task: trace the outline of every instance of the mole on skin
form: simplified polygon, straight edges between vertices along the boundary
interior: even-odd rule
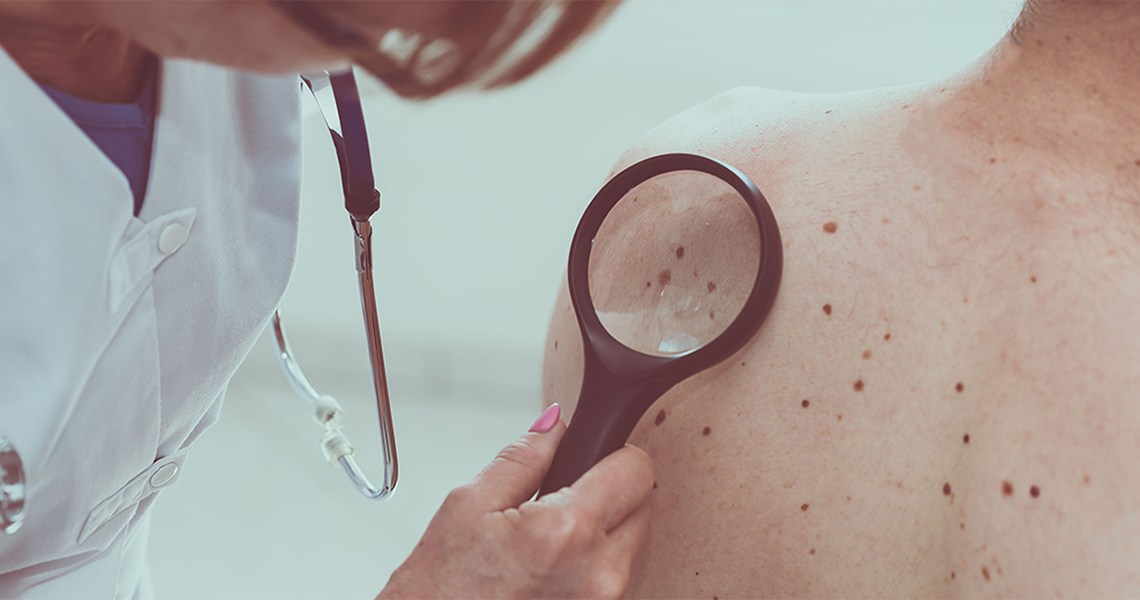
[[[1002,492],[1004,496],[1011,496],[1013,493],[1013,487],[1011,483],[1007,481],[1002,481]]]
[[[709,293],[711,293],[715,291],[717,287],[716,284],[711,281],[707,283],[707,289]]]
[[[969,434],[965,434],[963,437],[963,443],[968,444],[970,440],[970,438]]]
[[[801,511],[805,511],[808,510],[809,506],[810,505],[806,503],[801,505]]]
[[[655,421],[654,419],[654,424],[658,426],[664,422],[666,418],[666,413],[664,410],[660,410],[656,416]]]
[[[883,337],[884,341],[888,341],[891,339],[891,335],[892,334],[888,333]]]
[[[990,581],[990,574],[987,568],[983,566],[982,569],[982,574],[986,581]]]
[[[810,402],[806,399],[804,399],[801,404],[802,407],[804,408],[808,408],[810,404]]]
[[[862,357],[865,359],[870,359],[872,355],[872,351],[868,349],[863,352]]]
[[[671,270],[667,269],[662,271],[658,275],[658,280],[659,284],[663,286],[669,284],[671,280],[672,276]]]
[[[862,391],[864,386],[863,380],[859,379],[854,383],[853,387],[855,391]]]
[[[679,246],[676,250],[675,252],[677,259],[682,259],[685,251],[683,246]]]
[[[823,225],[823,230],[825,233],[832,234],[837,231],[837,222],[828,222]]]
[[[710,435],[711,431],[711,427],[705,426],[702,432],[702,433],[705,437],[706,436]]]
[[[951,486],[948,482],[944,484],[942,488],[943,494],[949,496],[951,493]]]
[[[960,393],[964,390],[964,385],[962,382],[958,382],[955,387],[955,390]]]
[[[822,308],[823,311],[826,315],[830,316],[832,312],[832,306],[829,304],[825,304]]]
[[[1035,485],[1030,487],[1030,495],[1034,498],[1035,498],[1039,497],[1040,491],[1039,487]]]

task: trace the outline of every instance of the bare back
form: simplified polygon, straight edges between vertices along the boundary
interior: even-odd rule
[[[966,109],[981,83],[948,82],[849,95],[800,95],[754,89],[735,89],[664,124],[631,149],[620,166],[660,152],[697,152],[731,162],[753,178],[773,206],[785,243],[784,279],[776,305],[760,333],[738,355],[674,388],[645,414],[629,442],[648,450],[658,468],[650,538],[635,565],[630,597],[1140,596],[1140,317],[1134,309],[1140,286],[1135,205],[1140,157],[1077,176],[1049,162],[1047,145],[987,134],[992,114],[971,115]],[[552,321],[545,370],[545,400],[573,407],[581,378],[580,335],[563,288]],[[1082,209],[1116,195],[1124,199],[1118,213]],[[699,271],[699,252],[685,252],[686,266]]]

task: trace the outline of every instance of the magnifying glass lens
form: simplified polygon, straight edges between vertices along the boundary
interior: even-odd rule
[[[672,171],[649,179],[629,190],[607,214],[591,245],[588,269],[589,292],[596,312],[607,332],[628,348],[654,356],[677,356],[701,348],[725,332],[744,308],[758,276],[761,253],[760,226],[745,199],[729,184],[717,177],[699,171]]]

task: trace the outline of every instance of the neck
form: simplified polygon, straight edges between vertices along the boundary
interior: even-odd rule
[[[1096,160],[1128,161],[1140,159],[1140,2],[1042,2],[1031,0],[1009,35],[988,56],[979,77],[966,90],[972,101],[989,113],[986,119],[993,129],[1006,129],[1011,139],[1047,148],[1054,153],[1070,153],[1074,159],[1081,156]]]
[[[98,102],[119,103],[133,102],[138,96],[155,59],[154,55],[114,30],[84,20],[81,4],[68,4],[65,11],[53,3],[17,2],[0,4],[0,45],[31,78],[38,82],[79,98]]]

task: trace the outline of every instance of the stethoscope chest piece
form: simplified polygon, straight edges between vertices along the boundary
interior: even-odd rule
[[[21,527],[25,515],[26,479],[22,460],[15,448],[7,439],[0,436],[0,530],[7,534],[13,534]]]

